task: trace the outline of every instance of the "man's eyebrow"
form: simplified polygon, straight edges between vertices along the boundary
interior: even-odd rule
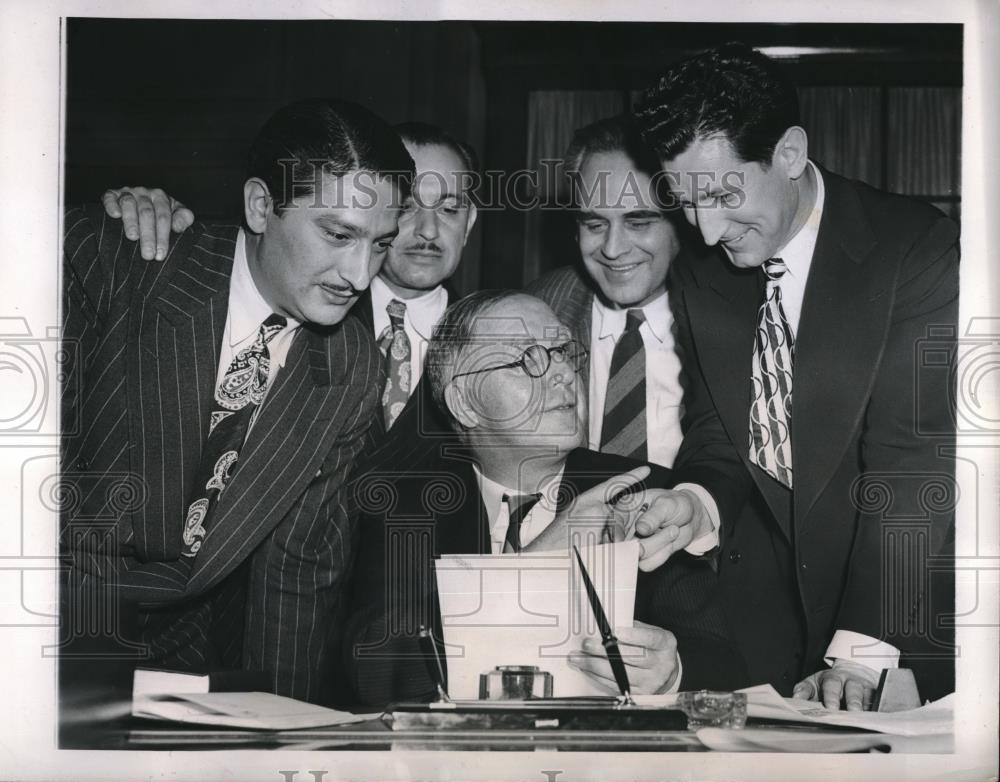
[[[343,232],[352,234],[362,238],[368,238],[370,234],[368,228],[351,222],[342,218],[335,217],[331,215],[321,215],[317,217],[315,222],[327,230],[339,229]],[[384,233],[375,238],[380,239],[395,237],[398,233],[398,228]]]
[[[576,212],[576,220],[599,220],[607,222],[607,219],[593,211],[578,209]]]
[[[659,211],[648,209],[639,209],[630,211],[625,214],[625,219],[630,220],[653,219],[657,219],[662,217],[662,215]]]

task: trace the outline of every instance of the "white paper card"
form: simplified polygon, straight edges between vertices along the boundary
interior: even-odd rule
[[[554,697],[612,693],[566,664],[566,656],[579,649],[583,637],[601,638],[573,552],[569,551],[491,555],[447,556],[437,560],[436,571],[447,660],[449,695],[457,699],[474,699],[479,697],[479,675],[501,665],[535,665],[553,675]],[[581,547],[581,555],[612,626],[632,626],[634,611],[639,547],[636,541]]]

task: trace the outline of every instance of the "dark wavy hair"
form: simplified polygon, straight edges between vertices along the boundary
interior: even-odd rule
[[[247,175],[264,181],[274,201],[276,214],[280,214],[295,199],[312,195],[321,172],[337,177],[358,171],[368,172],[380,179],[389,179],[397,186],[400,202],[409,196],[414,174],[414,164],[396,132],[373,112],[355,103],[334,99],[308,99],[282,107],[267,120],[254,140],[249,153]]]
[[[418,147],[437,145],[443,146],[453,151],[462,161],[466,171],[471,173],[478,171],[479,166],[477,156],[474,150],[470,145],[451,136],[440,127],[422,122],[410,121],[394,125],[393,129],[398,133],[402,140]]]
[[[724,134],[743,161],[770,165],[777,142],[789,127],[800,124],[799,105],[795,87],[785,76],[777,63],[743,43],[728,43],[675,63],[644,95],[635,107],[643,138],[657,153],[662,160],[670,160],[687,149],[696,140]]]

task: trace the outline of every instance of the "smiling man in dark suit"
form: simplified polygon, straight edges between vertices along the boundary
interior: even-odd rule
[[[732,645],[717,600],[711,562],[680,553],[658,569],[649,565],[674,538],[669,528],[678,513],[681,492],[669,490],[687,477],[619,456],[586,451],[585,396],[578,374],[586,359],[586,349],[569,339],[569,330],[538,298],[512,291],[480,291],[450,306],[432,339],[427,360],[425,394],[413,397],[386,439],[358,472],[352,497],[359,509],[361,540],[353,584],[352,615],[346,632],[345,667],[350,675],[353,704],[381,707],[395,700],[433,698],[434,686],[417,640],[420,624],[440,631],[432,562],[437,555],[567,549],[567,531],[577,522],[597,531],[642,519],[657,531],[643,538],[635,626],[616,629],[626,651],[634,692],[661,692],[678,688],[737,687],[748,683],[741,658]],[[615,692],[614,680],[601,644],[588,642],[570,661]],[[645,478],[643,488],[625,503],[610,503],[621,491]],[[438,406],[442,415],[426,416],[426,405]]]
[[[81,491],[82,506],[64,518],[64,551],[71,564],[62,597],[65,627],[96,620],[78,613],[100,601],[122,606],[123,625],[104,631],[146,649],[146,663],[183,670],[236,669],[260,673],[274,693],[314,700],[321,688],[329,625],[336,614],[353,540],[346,510],[344,482],[378,410],[381,360],[371,335],[346,316],[377,271],[396,232],[399,206],[408,195],[414,166],[398,137],[385,123],[361,106],[333,100],[314,100],[288,105],[269,118],[253,143],[243,194],[245,227],[196,225],[173,238],[162,264],[141,261],[138,245],[101,208],[68,210],[65,223],[64,338],[78,347],[81,383],[65,388],[63,459],[86,474],[127,475],[142,489],[135,504],[115,510],[111,530],[95,544],[89,520],[108,516],[103,497]]]
[[[953,687],[953,654],[943,630],[953,609],[948,560],[953,541],[954,420],[947,372],[919,363],[921,340],[934,340],[941,356],[954,350],[958,286],[958,232],[955,224],[932,206],[841,178],[809,161],[807,132],[800,126],[796,90],[767,57],[741,44],[729,44],[674,64],[635,108],[646,140],[661,158],[666,183],[708,246],[719,246],[730,263],[718,258],[676,265],[680,293],[674,313],[688,356],[690,428],[681,449],[729,467],[728,506],[744,502],[742,513],[723,517],[719,578],[737,637],[755,680],[770,681],[782,691],[795,694],[858,710],[868,702],[881,669],[898,665],[901,652],[928,698],[948,692]],[[870,502],[872,493],[886,492],[888,506]]]

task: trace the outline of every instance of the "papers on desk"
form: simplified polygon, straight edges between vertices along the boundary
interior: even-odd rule
[[[145,693],[134,696],[132,713],[134,717],[165,720],[194,724],[265,730],[282,730],[303,729],[348,724],[371,719],[378,715],[357,715],[325,708],[268,693],[254,692],[179,692],[170,694]]]
[[[923,736],[951,734],[953,730],[953,694],[919,708],[907,711],[889,713],[834,711],[825,709],[820,702],[791,698],[783,698],[769,684],[738,690],[748,695],[747,717],[829,726],[851,727],[899,736]],[[667,707],[676,702],[676,695],[659,696],[634,696],[637,703],[644,705],[659,705]]]
[[[447,662],[449,695],[458,700],[479,698],[479,675],[501,665],[535,665],[553,675],[553,696],[560,697],[610,693],[567,665],[566,656],[579,649],[583,637],[600,637],[572,551],[568,551],[494,555],[444,556],[435,565]],[[639,549],[637,541],[590,546],[580,550],[612,626],[631,626],[633,621]]]

